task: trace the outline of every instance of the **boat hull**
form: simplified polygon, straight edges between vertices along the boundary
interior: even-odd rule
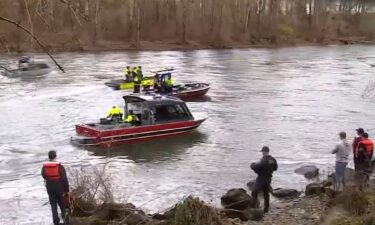
[[[120,80],[112,80],[108,82],[105,83],[105,85],[114,89],[115,90],[124,90],[133,89],[134,87],[134,82],[132,81],[126,81],[122,79],[118,79]],[[144,77],[142,81],[142,85],[146,85],[148,84],[152,85],[154,84],[154,80],[153,77]]]
[[[84,124],[85,125],[76,125],[76,133],[82,138],[73,138],[72,141],[75,144],[86,146],[92,146],[109,147],[115,145],[130,143],[147,141],[160,138],[166,138],[185,134],[191,132],[197,128],[203,123],[205,119],[199,120],[193,120],[169,123],[167,124],[161,124],[142,126],[133,126],[125,128],[106,130],[99,130]]]
[[[193,83],[189,84],[185,84],[184,86],[194,85],[197,88],[193,88],[189,90],[173,91],[174,92],[168,95],[170,96],[177,97],[183,100],[187,100],[197,98],[203,97],[208,92],[210,88],[209,84],[205,83]]]

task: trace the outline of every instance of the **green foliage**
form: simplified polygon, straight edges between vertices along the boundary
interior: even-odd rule
[[[296,36],[296,32],[295,31],[290,25],[284,24],[279,24],[278,27],[278,29],[282,36],[287,37],[287,38],[294,37]]]

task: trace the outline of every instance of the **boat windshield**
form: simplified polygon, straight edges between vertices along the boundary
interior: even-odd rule
[[[175,105],[159,105],[155,106],[152,110],[155,117],[156,121],[178,120],[185,119],[189,119],[191,115],[184,104],[177,104]]]
[[[137,114],[141,114],[142,110],[142,104],[143,106],[142,102],[130,102],[132,103],[128,103],[127,106],[127,112],[134,111],[132,112],[136,115]]]

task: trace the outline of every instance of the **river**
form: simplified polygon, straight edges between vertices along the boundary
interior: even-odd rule
[[[56,53],[56,58],[65,68],[66,74],[55,71],[40,78],[31,80],[0,78],[0,224],[51,224],[50,207],[47,203],[48,199],[40,172],[42,162],[46,161],[48,150],[57,150],[59,160],[69,169],[91,166],[107,166],[106,172],[112,176],[116,189],[121,191],[121,197],[150,212],[164,209],[186,196],[191,194],[218,205],[220,196],[232,187],[245,187],[246,182],[255,177],[248,165],[261,157],[260,148],[264,145],[270,146],[271,154],[278,160],[279,169],[274,176],[273,186],[303,189],[306,180],[293,172],[298,166],[312,164],[325,168],[332,168],[334,157],[329,152],[338,141],[338,131],[347,131],[351,139],[357,127],[375,128],[374,100],[361,98],[361,94],[368,81],[374,74],[375,46],[332,46],[328,47],[304,47],[268,49],[201,50],[187,51],[145,51],[86,53]],[[105,114],[112,105],[122,106],[124,92],[112,90],[104,85],[105,80],[122,77],[122,68],[126,65],[142,65],[144,71],[173,66],[176,70],[175,82],[203,81],[211,83],[211,88],[205,101],[188,103],[192,112],[205,112],[209,118],[196,132],[176,139],[159,140],[135,145],[122,146],[114,151],[106,149],[91,151],[70,145],[70,136],[74,135],[74,124],[96,121]],[[1,55],[0,64],[15,63],[17,58]],[[34,58],[49,60],[44,54],[36,54]]]

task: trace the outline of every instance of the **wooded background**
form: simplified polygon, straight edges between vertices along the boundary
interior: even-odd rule
[[[370,0],[0,0],[0,15],[18,22],[40,38],[46,46],[53,50],[80,50],[100,48],[141,48],[152,43],[174,44],[184,46],[228,47],[238,44],[250,45],[263,44],[277,45],[282,44],[297,44],[301,42],[312,42],[323,43],[327,41],[346,39],[375,40],[375,0]],[[38,50],[38,46],[25,34],[10,24],[0,21],[0,47],[2,51],[12,51]]]

